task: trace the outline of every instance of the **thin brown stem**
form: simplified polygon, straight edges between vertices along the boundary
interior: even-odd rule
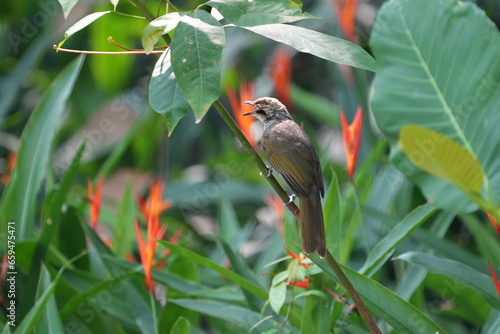
[[[376,323],[372,317],[368,309],[359,296],[356,290],[330,252],[327,252],[325,259],[329,265],[335,273],[348,293],[352,299],[361,315],[368,327],[371,333],[376,334],[382,334],[378,327]]]
[[[56,45],[54,45],[53,48],[57,52],[63,52],[72,53],[83,54],[104,55],[119,55],[140,54],[145,54],[145,50],[129,51],[119,51],[117,52],[99,51],[75,50],[73,49],[60,48]],[[150,54],[161,54],[165,51],[151,51]]]

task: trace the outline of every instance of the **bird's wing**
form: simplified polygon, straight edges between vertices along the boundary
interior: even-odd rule
[[[323,180],[318,156],[310,140],[300,127],[292,121],[294,126],[274,126],[273,136],[268,136],[262,140],[264,151],[272,166],[285,180],[297,196],[308,196],[311,187],[316,185],[323,195]]]

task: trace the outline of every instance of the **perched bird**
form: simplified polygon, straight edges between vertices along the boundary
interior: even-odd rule
[[[323,216],[320,196],[324,196],[324,186],[319,158],[311,140],[299,125],[295,123],[286,108],[279,100],[269,97],[265,97],[252,101],[247,101],[243,104],[249,104],[257,108],[243,115],[252,115],[262,121],[263,125],[261,144],[273,170],[277,171],[287,183],[299,200],[302,247],[304,253],[308,254],[316,252],[322,257],[326,256],[326,248]]]

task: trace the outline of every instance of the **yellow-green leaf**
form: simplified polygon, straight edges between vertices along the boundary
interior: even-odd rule
[[[445,136],[439,132],[415,125],[409,125],[402,128],[399,139],[399,144],[402,148],[403,152],[408,156],[413,163],[423,170],[452,184],[464,191],[480,192],[483,181],[483,173],[481,165],[475,157],[460,144],[454,140]]]

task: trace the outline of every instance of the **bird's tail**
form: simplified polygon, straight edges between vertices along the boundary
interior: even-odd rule
[[[323,259],[326,255],[327,251],[325,239],[325,234],[323,216],[321,202],[319,192],[312,191],[308,197],[299,197],[300,201],[301,230],[302,246],[303,251],[307,254],[317,252]]]

